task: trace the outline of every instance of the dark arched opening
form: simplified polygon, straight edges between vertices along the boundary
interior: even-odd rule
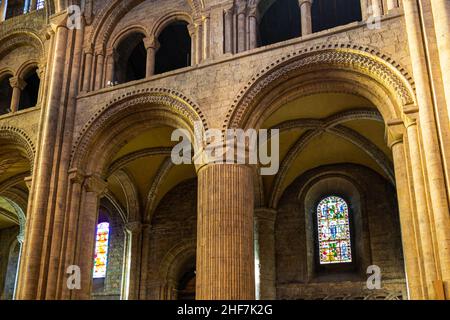
[[[264,46],[284,41],[298,37],[301,35],[301,27],[300,12],[298,0],[278,0],[271,3],[263,0],[259,6],[259,10],[262,14],[259,28],[260,34],[260,44]]]
[[[328,29],[347,24],[353,22],[362,20],[361,7],[360,0],[314,0],[312,7],[312,18],[313,32],[317,32]]]
[[[0,115],[6,114],[10,112],[11,103],[12,95],[12,88],[10,84],[11,75],[7,75],[0,79]]]
[[[176,21],[167,26],[159,35],[158,39],[160,46],[156,56],[155,74],[159,74],[174,70],[181,68],[187,67],[191,65],[191,40],[187,26],[187,22],[183,21]]]
[[[195,270],[191,270],[187,272],[181,277],[181,278],[179,282],[178,291],[178,300],[195,300],[196,279],[196,275]]]
[[[18,110],[23,110],[37,105],[38,100],[40,83],[40,79],[37,73],[37,67],[28,72],[24,78],[26,84],[25,88],[21,92],[20,101]]]
[[[24,0],[20,0],[12,1],[14,0],[10,0],[5,4],[7,5],[6,12],[6,19],[7,19],[24,14],[26,10],[25,6],[25,2]],[[4,1],[8,1],[6,0],[1,0]]]
[[[117,55],[116,64],[114,69],[115,71],[115,81],[122,83],[143,79],[146,77],[147,51],[145,47],[143,39],[146,37],[140,33],[134,33],[121,41],[116,51]]]

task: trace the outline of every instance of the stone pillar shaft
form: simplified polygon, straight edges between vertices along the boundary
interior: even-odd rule
[[[430,2],[431,6],[434,20],[434,25],[436,33],[436,37],[440,60],[440,65],[442,73],[442,77],[445,85],[444,86],[446,100],[449,119],[450,120],[450,50],[450,2],[446,0],[435,0]]]
[[[233,21],[234,9],[233,7],[224,11],[226,12],[224,13],[225,17],[225,38],[224,49],[225,53],[232,53],[233,51]]]
[[[157,48],[155,47],[148,47],[147,49],[147,53],[146,72],[146,77],[150,77],[154,75],[155,73],[156,54]]]
[[[372,8],[372,15],[375,17],[379,17],[383,15],[383,13],[382,0],[372,0],[372,4],[371,2]]]
[[[387,10],[390,11],[398,7],[398,0],[387,0]]]
[[[256,265],[256,270],[258,271],[259,279],[259,284],[257,284],[257,291],[259,294],[258,298],[262,300],[276,300],[276,274],[275,251],[275,229],[276,211],[272,209],[264,208],[255,209],[255,244],[257,257],[256,262],[260,265]]]
[[[258,33],[257,24],[257,18],[255,14],[251,14],[249,17],[249,49],[252,49],[257,48],[258,45],[257,40],[257,31]]]
[[[210,19],[209,15],[205,15],[202,19],[202,47],[202,59],[203,61],[209,58],[210,54]]]
[[[360,0],[361,11],[362,21],[364,21],[368,20],[368,6],[370,2],[371,4],[371,0]]]
[[[94,261],[96,234],[96,230],[98,219],[100,198],[106,189],[106,183],[99,178],[94,176],[87,179],[87,180],[83,187],[78,222],[77,242],[75,249],[75,265],[79,266],[81,271],[81,289],[72,291],[71,298],[78,300],[88,300],[91,298],[92,280]]]
[[[53,58],[52,69],[50,76],[52,80],[48,95],[48,104],[45,109],[44,122],[41,139],[42,141],[39,159],[39,165],[34,172],[33,181],[34,194],[32,208],[32,212],[27,213],[33,218],[28,226],[25,241],[25,249],[22,261],[23,265],[23,272],[19,277],[18,299],[36,299],[42,297],[42,292],[39,292],[39,287],[41,268],[45,267],[42,263],[42,255],[44,243],[44,238],[47,215],[48,196],[50,187],[49,182],[51,179],[54,156],[55,142],[55,133],[57,129],[59,115],[61,92],[62,92],[66,53],[68,29],[64,26],[57,26],[55,32],[55,53]]]
[[[199,184],[198,207],[197,265],[197,299],[204,300],[255,300],[254,262],[253,225],[253,168],[243,165],[216,164],[202,167],[198,174]]]
[[[237,52],[242,52],[246,50],[246,26],[245,28],[246,21],[246,17],[244,9],[243,9],[238,12],[237,17],[237,35],[238,39],[237,48]]]
[[[96,65],[95,84],[95,90],[98,90],[102,88],[103,79],[104,61],[104,57],[103,53],[100,53],[96,55],[96,60],[97,67]]]
[[[109,83],[113,84],[114,82],[114,70],[115,64],[114,53],[110,53],[112,54],[108,54],[106,60],[105,79],[105,86],[109,85],[107,84]]]
[[[300,3],[301,18],[301,22],[302,36],[304,36],[312,33],[312,16],[311,12],[312,6],[312,1],[310,0],[300,0],[299,5]]]
[[[426,283],[427,292],[423,294],[429,299],[434,297],[434,290],[433,283],[437,278],[437,268],[433,243],[430,219],[430,211],[427,203],[425,182],[423,176],[421,157],[421,152],[419,146],[417,127],[417,124],[413,124],[408,127],[407,132],[408,136],[413,179],[416,203],[418,224],[419,230],[424,269],[424,276]]]
[[[406,167],[407,167],[407,162],[403,140],[398,140],[392,147],[392,151],[394,160],[397,195],[398,197],[399,211],[405,266],[408,287],[409,299],[416,300],[424,298],[422,288],[422,284],[419,263],[419,254],[414,227],[414,213],[410,202],[412,198],[410,197],[408,175]]]
[[[443,163],[441,157],[442,152],[440,146],[436,123],[436,115],[434,111],[433,93],[430,87],[430,78],[427,67],[426,54],[424,43],[425,36],[421,27],[421,19],[417,1],[405,0],[403,2],[410,54],[411,56],[413,73],[417,91],[417,98],[419,110],[419,122],[422,142],[424,162],[426,171],[426,176],[428,183],[428,191],[431,205],[432,219],[436,241],[438,257],[442,279],[439,276],[436,280],[443,280],[445,283],[445,295],[450,298],[450,218],[447,193],[443,169]]]
[[[77,237],[77,223],[79,214],[82,191],[82,186],[84,178],[76,172],[72,174],[71,181],[70,196],[68,210],[66,217],[65,243],[64,250],[65,251],[62,272],[65,276],[60,277],[61,281],[58,287],[58,292],[60,299],[67,300],[71,298],[71,293],[66,284],[67,275],[65,273],[68,267],[75,264],[75,256]]]
[[[126,238],[126,245],[125,268],[124,272],[126,277],[123,299],[130,300],[137,300],[139,296],[140,267],[141,247],[141,242],[142,224],[139,222],[133,222],[127,224],[125,232]]]
[[[26,84],[24,81],[19,78],[11,78],[10,80],[10,84],[13,90],[12,92],[11,107],[10,106],[11,112],[17,112],[19,108],[21,95],[23,89],[25,88]]]
[[[37,0],[31,0],[30,5],[29,11],[35,11],[37,8]]]
[[[0,5],[0,22],[5,21],[6,17],[6,11],[7,7],[6,5],[6,1],[2,1]]]
[[[85,64],[85,68],[83,86],[83,91],[88,92],[91,90],[91,83],[92,69],[93,57],[93,53],[89,51],[87,53],[86,51]]]

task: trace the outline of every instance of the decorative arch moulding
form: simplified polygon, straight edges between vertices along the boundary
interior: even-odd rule
[[[292,52],[278,59],[255,74],[239,92],[227,113],[222,129],[244,127],[249,114],[256,107],[271,85],[280,81],[285,80],[298,71],[304,71],[308,68],[316,68],[326,66],[332,66],[368,76],[380,83],[387,89],[394,88],[393,92],[398,100],[398,108],[401,113],[404,107],[415,103],[415,84],[406,69],[389,57],[372,48],[355,44],[336,43],[318,45]]]

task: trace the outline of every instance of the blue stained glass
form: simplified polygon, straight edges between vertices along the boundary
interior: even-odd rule
[[[325,264],[348,263],[352,262],[351,242],[350,235],[349,216],[348,205],[342,198],[334,196],[329,196],[321,201],[317,208],[318,236],[319,246],[320,264]]]

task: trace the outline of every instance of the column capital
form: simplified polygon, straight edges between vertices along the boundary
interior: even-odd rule
[[[258,21],[259,19],[259,11],[256,5],[252,5],[247,8],[247,13],[248,17],[253,17],[257,19]]]
[[[26,87],[27,83],[22,79],[18,77],[13,77],[9,79],[11,87],[13,88],[17,88],[21,90],[22,90]]]
[[[266,220],[271,222],[275,222],[277,214],[277,212],[275,209],[269,208],[262,207],[258,208],[255,208],[254,213],[255,218],[263,220]]]
[[[82,184],[84,181],[86,176],[85,175],[82,171],[76,168],[69,170],[69,181],[73,184]]]
[[[233,3],[232,5],[224,8],[223,11],[226,16],[230,16],[234,14],[235,10],[235,7]]]
[[[125,230],[131,234],[134,235],[136,235],[142,232],[143,228],[144,225],[140,222],[139,221],[136,221],[132,222],[128,222],[125,226]]]
[[[312,4],[313,0],[298,0],[299,5],[300,7],[305,4],[313,5]]]
[[[419,117],[419,108],[415,105],[409,105],[411,106],[407,106],[403,109],[404,115],[405,113],[404,119],[405,127],[408,128],[409,126],[416,125],[418,121]]]
[[[32,176],[27,176],[29,177],[24,178],[24,181],[29,191],[30,190],[31,190],[32,183],[33,179]]]
[[[89,192],[93,192],[100,196],[101,196],[107,192],[107,182],[97,176],[90,176],[86,178],[85,185],[84,185],[87,191]]]
[[[401,119],[394,119],[396,120],[392,120],[387,123],[387,142],[392,150],[393,146],[399,143],[403,143],[403,138],[405,130],[405,126],[403,120]]]
[[[86,54],[94,55],[93,54],[94,51],[92,46],[90,45],[86,46],[83,48],[83,49]]]
[[[158,50],[160,46],[160,44],[157,38],[153,36],[150,36],[143,39],[144,45],[147,50],[152,49]]]
[[[65,11],[63,11],[52,16],[50,20],[50,26],[53,32],[56,33],[57,29],[61,27],[67,29],[67,21],[69,16],[67,10]]]
[[[247,1],[245,0],[238,0],[237,4],[236,5],[236,11],[237,15],[245,14],[246,13],[247,5]]]
[[[107,50],[103,47],[105,46],[99,46],[95,48],[95,55],[98,56],[105,56],[105,51]]]

